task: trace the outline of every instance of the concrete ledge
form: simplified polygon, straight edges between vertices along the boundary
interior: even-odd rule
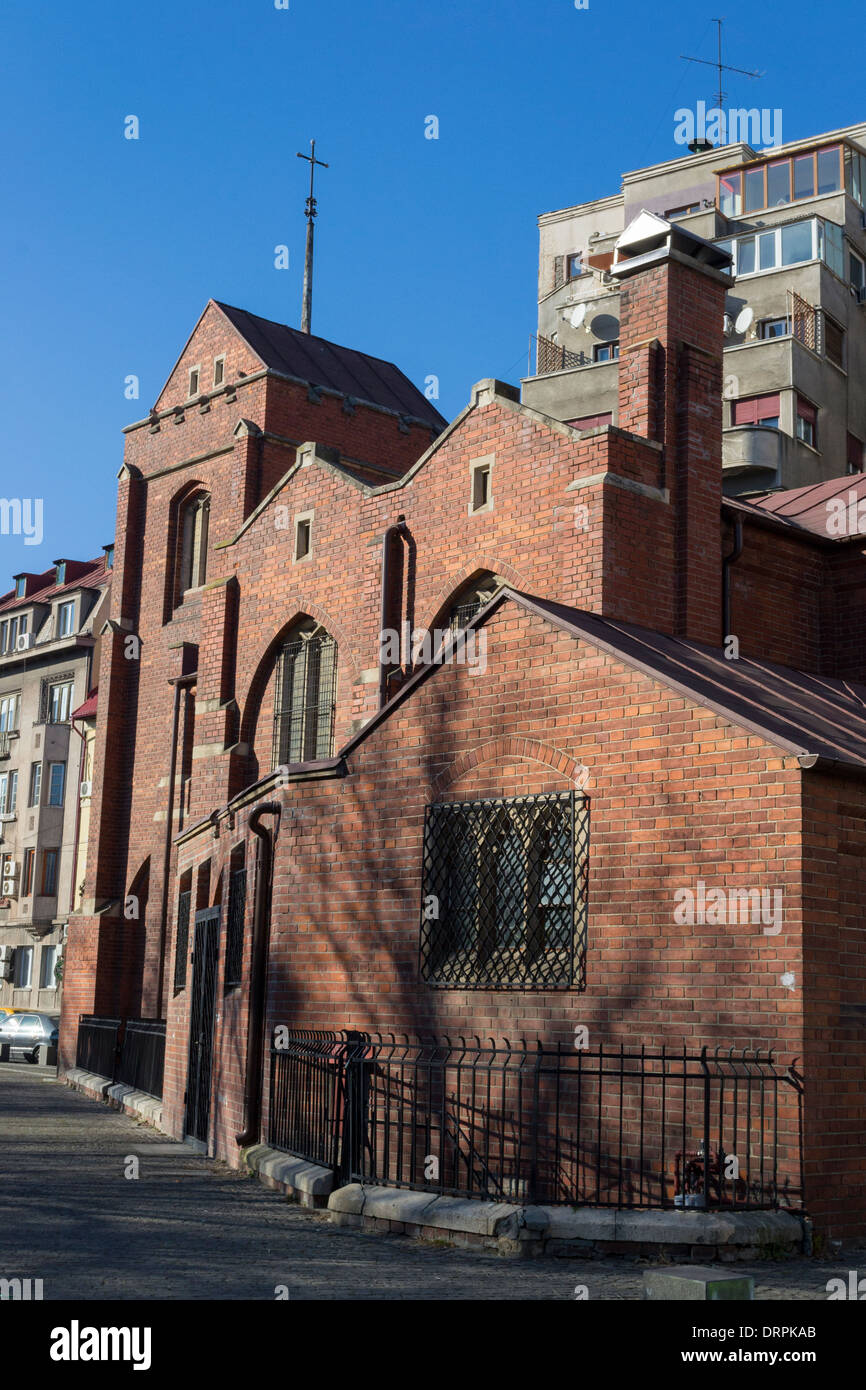
[[[301,1205],[308,1207],[324,1207],[333,1188],[333,1175],[331,1170],[261,1144],[245,1149],[242,1156],[245,1167],[268,1187],[281,1192],[291,1199],[297,1199]]]
[[[142,1092],[122,1083],[112,1083],[110,1079],[73,1067],[60,1078],[69,1085],[94,1099],[99,1100],[158,1129],[162,1129],[162,1100]]]
[[[458,1198],[407,1190],[353,1184],[332,1191],[327,1206],[335,1223],[463,1245],[483,1246],[506,1254],[563,1256],[624,1254],[645,1257],[659,1256],[728,1261],[795,1255],[803,1250],[804,1228],[800,1220],[785,1212],[620,1211],[613,1209],[515,1205]]]

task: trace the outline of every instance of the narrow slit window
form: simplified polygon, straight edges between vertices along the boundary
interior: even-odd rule
[[[200,382],[200,367],[195,367],[189,370],[189,378],[188,397],[191,399],[198,394]]]
[[[491,487],[491,466],[489,462],[473,466],[472,474],[471,511],[477,511],[489,506],[492,498]]]
[[[225,377],[225,356],[221,355],[214,359],[213,370],[213,386],[218,387],[223,384]]]
[[[299,518],[296,522],[295,559],[300,560],[307,558],[311,555],[312,541],[312,518]]]

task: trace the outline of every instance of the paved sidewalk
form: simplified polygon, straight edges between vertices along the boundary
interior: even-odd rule
[[[45,1299],[242,1299],[273,1300],[277,1286],[286,1285],[291,1300],[349,1299],[572,1300],[578,1285],[586,1286],[590,1300],[633,1300],[641,1297],[643,1262],[626,1259],[515,1261],[496,1255],[422,1244],[407,1238],[374,1236],[329,1225],[327,1217],[287,1203],[252,1179],[174,1145],[158,1133],[59,1084],[49,1070],[16,1063],[0,1065],[0,1277],[42,1278]],[[825,1300],[827,1279],[859,1268],[866,1276],[866,1250],[859,1258],[736,1266],[754,1275],[759,1299]],[[140,1177],[128,1180],[123,1172],[129,1155],[139,1156]]]

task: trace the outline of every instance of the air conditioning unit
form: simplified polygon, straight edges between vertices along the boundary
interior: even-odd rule
[[[12,858],[4,858],[2,866],[2,876],[4,879],[17,877],[19,871],[17,862]]]
[[[80,784],[80,798],[90,797],[92,794],[92,780],[82,780]]]
[[[17,897],[17,884],[15,879],[2,879],[2,896],[7,897]]]
[[[32,633],[22,633],[17,635],[15,648],[16,652],[24,652],[31,649],[34,642],[34,638]]]

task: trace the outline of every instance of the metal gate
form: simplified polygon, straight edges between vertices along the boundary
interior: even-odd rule
[[[212,1064],[220,912],[218,908],[198,910],[195,915],[190,1028],[187,1080],[185,1134],[186,1139],[206,1148],[208,1142]]]

